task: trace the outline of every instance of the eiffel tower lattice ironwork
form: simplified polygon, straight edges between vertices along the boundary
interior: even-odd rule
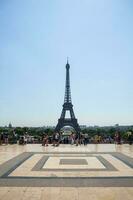
[[[66,78],[65,93],[64,102],[62,111],[61,116],[58,120],[58,123],[55,129],[55,131],[61,131],[59,130],[65,126],[69,126],[73,127],[78,135],[80,134],[80,128],[74,113],[73,108],[71,96],[70,83],[70,73],[69,75],[70,66],[68,62],[68,61],[67,59],[66,70]],[[70,118],[65,118],[66,112],[67,111],[71,112],[70,113]]]

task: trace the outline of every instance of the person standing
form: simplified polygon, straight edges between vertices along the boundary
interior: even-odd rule
[[[118,134],[118,144],[121,144],[121,135],[119,131]]]
[[[71,145],[75,144],[74,143],[75,136],[74,133],[72,133],[71,138]]]
[[[88,143],[88,134],[86,132],[84,135],[84,145],[87,145]]]
[[[79,137],[78,133],[76,133],[75,138],[75,142],[77,147],[79,143]]]
[[[128,139],[129,145],[132,145],[133,141],[133,134],[130,130],[128,133]]]
[[[7,146],[8,144],[8,134],[9,133],[5,132],[4,137],[4,142]]]
[[[0,136],[0,143],[2,146],[4,139],[3,131]]]
[[[60,134],[57,132],[55,136],[56,146],[59,146],[60,140]]]
[[[46,133],[43,138],[42,146],[48,146],[48,135]]]
[[[24,135],[24,144],[27,144],[27,135]]]

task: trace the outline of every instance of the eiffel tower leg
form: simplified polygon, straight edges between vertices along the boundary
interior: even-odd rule
[[[70,110],[70,114],[71,118],[75,118],[74,112],[72,107]]]
[[[66,109],[65,111],[64,107],[61,114],[61,118],[65,118]]]

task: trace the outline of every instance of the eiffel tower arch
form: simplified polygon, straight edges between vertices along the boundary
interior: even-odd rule
[[[64,126],[69,126],[73,127],[76,132],[76,134],[80,135],[80,130],[81,132],[77,119],[76,120],[74,112],[73,108],[71,96],[70,81],[70,76],[69,69],[70,71],[70,66],[67,60],[66,69],[66,78],[65,91],[64,102],[60,118],[58,120],[57,127],[56,125],[55,131],[59,132]],[[69,111],[70,113],[70,118],[65,118],[66,112]]]

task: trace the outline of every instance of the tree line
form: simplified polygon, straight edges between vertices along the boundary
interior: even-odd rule
[[[33,136],[37,138],[43,137],[44,133],[48,135],[48,136],[52,136],[54,132],[54,128],[35,127],[34,127],[0,127],[0,134],[4,133],[8,133],[9,137],[14,137],[15,134],[17,137],[25,135]],[[81,132],[83,134],[87,133],[89,137],[94,137],[96,135],[100,135],[102,137],[110,137],[114,138],[116,132],[120,132],[118,133],[120,134],[122,139],[126,141],[128,137],[128,133],[131,132],[133,133],[133,126],[129,126],[125,127],[99,127],[95,128],[90,127],[82,129]]]

